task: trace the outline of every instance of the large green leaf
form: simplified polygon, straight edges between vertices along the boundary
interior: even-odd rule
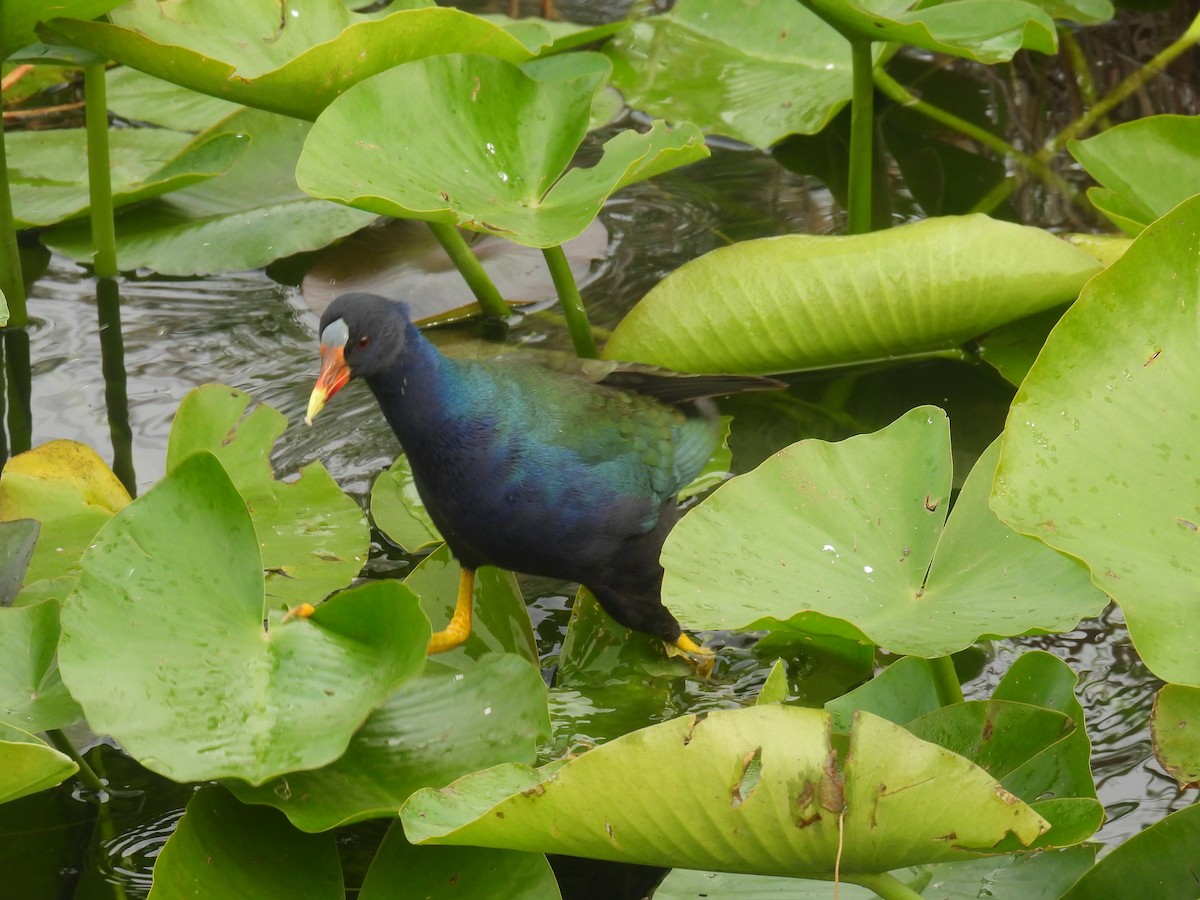
[[[341,900],[345,897],[334,835],[309,835],[297,832],[274,810],[242,806],[219,786],[205,786],[191,798],[183,816],[154,863],[150,900],[182,900],[201,897],[227,898],[303,897],[307,900]]]
[[[946,350],[1003,323],[1073,300],[1087,279],[1102,268],[1093,257],[1042,230],[974,216],[936,218],[865,235],[845,236],[793,235],[746,241],[711,252],[679,268],[657,285],[621,321],[602,353],[605,358],[649,362],[684,371],[778,372],[877,361]]]
[[[402,453],[390,467],[379,475],[372,484],[370,499],[371,517],[376,527],[390,540],[406,552],[416,553],[437,547],[443,540],[418,493],[407,456]]]
[[[421,670],[429,633],[427,621],[410,592],[395,582],[379,582],[334,596],[306,620],[284,621],[280,612],[265,610],[262,564],[252,520],[240,495],[215,457],[203,450],[184,459],[160,483],[108,522],[82,559],[79,583],[63,607],[59,658],[64,680],[97,731],[111,735],[150,769],[182,781],[234,776],[256,784],[285,772],[324,765],[339,756],[370,711],[398,684]]]
[[[407,836],[416,843],[466,844],[569,854],[656,865],[789,875],[832,873],[839,853],[843,873],[874,873],[913,864],[978,857],[1011,835],[1026,844],[1035,840],[1047,824],[974,765],[879,718],[861,713],[852,731],[844,768],[839,770],[831,750],[828,715],[820,711],[772,704],[681,718],[633,732],[563,764],[553,763],[540,771],[508,765],[469,775],[440,791],[420,790],[400,811]]]
[[[492,900],[500,894],[507,900],[559,900],[561,895],[553,873],[545,857],[539,854],[471,847],[415,847],[406,841],[398,821],[390,828],[371,865],[358,900],[408,900],[414,898],[469,900]]]
[[[708,155],[697,128],[686,124],[671,128],[659,121],[643,134],[628,129],[605,143],[602,156],[592,166],[567,168],[587,131],[592,99],[607,78],[609,63],[597,54],[575,53],[530,62],[521,68],[494,57],[454,55],[425,58],[370,78],[345,93],[320,116],[306,142],[296,172],[297,183],[312,196],[336,201],[383,215],[422,219],[498,234],[523,245],[546,247],[560,244],[583,232],[608,196],[623,186]],[[395,97],[406,97],[406,115],[389,115]]]
[[[0,521],[0,608],[11,606],[20,589],[31,561],[40,529],[40,523],[33,519],[26,518],[9,521]],[[0,480],[0,497],[3,491],[3,482]]]
[[[247,413],[252,398],[242,391],[212,383],[193,390],[182,400],[171,428],[167,454],[168,472],[193,453],[204,449],[216,455],[249,508],[259,542],[266,579],[267,605],[290,608],[303,602],[315,602],[350,583],[359,573],[368,554],[370,535],[365,519],[357,503],[341,490],[319,461],[302,467],[296,480],[276,481],[270,461],[271,448],[288,426],[285,416],[264,404]]]
[[[922,406],[881,431],[833,444],[809,439],[782,450],[756,470],[727,482],[677,524],[664,546],[664,601],[681,620],[703,629],[769,628],[811,611],[850,623],[873,643],[898,653],[937,657],[963,649],[983,635],[1017,635],[1033,629],[1067,630],[1083,616],[1097,614],[1106,602],[1078,564],[1005,527],[986,506],[999,449],[995,443],[970,472],[947,522],[952,480],[948,424],[942,410]]]
[[[67,16],[88,19],[103,15],[121,4],[124,0],[6,0],[0,6],[0,60],[6,59],[16,51],[36,41],[35,26],[38,22],[54,16]]]
[[[0,478],[0,519],[7,521],[24,518],[36,519],[42,527],[24,579],[26,584],[75,572],[80,557],[102,525],[130,501],[129,493],[108,467],[91,448],[73,441],[55,440],[9,459]]]
[[[1155,755],[1166,770],[1182,785],[1190,787],[1200,783],[1200,688],[1169,684],[1161,689],[1155,699],[1151,722]]]
[[[1194,805],[1169,815],[1137,834],[1115,849],[1082,877],[1071,889],[1061,895],[1063,900],[1109,900],[1115,898],[1152,896],[1156,900],[1195,900],[1197,893],[1197,849],[1200,845],[1200,805]]]
[[[290,773],[257,787],[232,782],[229,787],[243,802],[273,805],[282,810],[299,829],[316,832],[363,819],[395,815],[407,797],[422,787],[440,787],[469,772],[506,762],[532,763],[537,743],[549,734],[545,686],[537,669],[512,654],[490,654],[462,672],[431,675],[404,683],[374,710],[354,736],[343,756],[328,766],[311,771]]]
[[[226,174],[122,213],[117,219],[118,266],[124,271],[146,268],[167,275],[196,275],[257,268],[279,258],[320,248],[369,224],[376,217],[341,205],[314,200],[296,188],[294,164],[311,126],[304,122],[256,110],[244,110],[225,119],[205,134],[215,137],[234,135],[250,136],[250,145]],[[43,243],[60,253],[80,261],[90,260],[94,252],[88,223],[71,223],[42,234]]]
[[[1120,124],[1084,141],[1073,141],[1067,146],[1071,153],[1102,186],[1088,190],[1088,197],[1100,211],[1127,233],[1136,235],[1157,218],[1187,198],[1200,193],[1200,116],[1158,115]]]
[[[41,791],[60,783],[79,769],[75,762],[26,731],[0,721],[0,804]]]
[[[878,2],[866,3],[857,0],[801,0],[805,5],[844,34],[866,41],[890,41],[989,63],[1009,61],[1020,49],[1031,49],[1050,54],[1057,52],[1057,37],[1053,19],[1036,5],[1018,0],[952,0],[931,4],[904,4],[897,10],[880,11]]]
[[[62,728],[79,720],[83,713],[61,682],[55,657],[59,636],[59,602],[49,600],[34,605],[0,610],[0,658],[6,661],[0,669],[0,720],[30,732]]]
[[[202,132],[240,110],[241,106],[149,75],[128,66],[116,66],[106,71],[107,101],[110,111],[122,118],[178,131]]]
[[[1162,679],[1200,687],[1200,647],[1183,624],[1195,616],[1200,538],[1200,483],[1196,476],[1195,447],[1200,441],[1200,410],[1195,387],[1200,381],[1200,358],[1195,351],[1196,320],[1200,310],[1200,273],[1194,263],[1200,251],[1200,198],[1190,199],[1145,230],[1118,261],[1094,280],[1056,326],[1013,402],[1005,432],[992,506],[1010,525],[1086,562],[1094,581],[1122,605],[1135,647],[1149,668]]]
[[[520,42],[497,25],[458,10],[434,7],[353,13],[339,0],[291,0],[284,12],[275,0],[180,0],[165,6],[155,0],[133,0],[111,15],[113,24],[55,19],[38,31],[44,39],[86,48],[148,73],[224,99],[286,115],[312,120],[340,93],[365,78],[408,61],[438,54],[466,52],[494,55],[517,63],[533,56]]]
[[[818,133],[851,97],[850,47],[843,37],[795,0],[680,0],[668,13],[636,21],[604,48],[614,64],[613,81],[632,107],[670,120],[695,122],[704,132],[729,136],[763,149],[790,133]],[[904,9],[904,0],[889,0],[888,9]]]
[[[114,206],[119,208],[189,186],[226,172],[248,145],[244,137],[231,134],[206,135],[200,138],[164,129],[112,129],[109,134],[111,159],[110,174]],[[87,137],[84,128],[17,132],[5,137],[16,226],[20,229],[45,226],[84,216],[90,205],[87,160]]]

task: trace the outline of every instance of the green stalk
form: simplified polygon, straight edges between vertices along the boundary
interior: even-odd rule
[[[973,213],[979,213],[990,214],[1002,203],[1012,195],[1017,186],[1017,180],[1012,177],[1006,177],[995,185],[991,190],[977,201],[968,212]]]
[[[576,352],[579,357],[594,358],[598,357],[598,348],[577,286],[561,244],[543,249],[543,253],[550,271]]]
[[[872,223],[873,106],[874,95],[872,45],[869,40],[851,38],[853,85],[850,134],[848,190],[848,233],[855,234],[870,232]]]
[[[936,691],[941,705],[946,706],[964,702],[964,697],[952,657],[947,655],[929,660],[933,670]]]
[[[117,281],[111,278],[99,278],[96,285],[98,321],[107,414],[113,453],[112,469],[132,497],[136,497],[136,479],[133,466],[132,435],[129,419],[126,370],[125,366],[119,288]]]
[[[885,96],[902,105],[982,144],[1000,155],[1010,157],[1040,180],[1066,195],[1076,204],[1083,203],[1083,198],[1079,191],[1048,167],[1043,159],[1024,153],[1005,140],[972,123],[934,105],[919,99],[884,71],[880,70],[874,73],[874,83]]]
[[[0,290],[4,294],[9,311],[9,327],[22,328],[28,323],[23,275],[9,185],[4,136],[0,127],[0,245]]]
[[[107,788],[82,756],[65,736],[61,730],[55,729],[48,729],[46,734],[52,744],[61,752],[73,760],[79,767],[78,778],[88,789],[98,794],[106,793]]]
[[[1174,60],[1200,42],[1200,15],[1197,15],[1183,35],[1163,50],[1147,63],[1128,77],[1109,94],[1100,100],[1078,119],[1062,130],[1037,156],[1041,159],[1047,159],[1065,148],[1068,142],[1089,130],[1118,105],[1163,71]]]
[[[859,885],[868,889],[884,900],[920,900],[921,894],[913,890],[898,879],[888,873],[874,874],[842,875],[842,881]]]
[[[10,443],[10,452],[14,455],[30,450],[32,443],[32,418],[31,403],[32,381],[30,337],[26,328],[10,328],[3,330],[5,373],[7,381],[7,420]]]
[[[106,95],[105,66],[103,62],[84,65],[85,107],[85,119],[88,154],[88,171],[91,223],[95,273],[100,278],[115,278],[118,273],[116,256],[114,214],[111,188]]]
[[[512,312],[479,261],[455,226],[432,222],[427,222],[428,226],[460,272],[485,313],[497,317],[508,317]]]

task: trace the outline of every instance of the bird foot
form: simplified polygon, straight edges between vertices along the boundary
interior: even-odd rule
[[[305,602],[289,609],[282,619],[283,623],[294,618],[309,618],[314,614],[315,608],[312,604]]]
[[[696,670],[699,675],[706,679],[710,677],[714,667],[716,657],[714,651],[698,644],[685,634],[681,633],[678,639],[672,644],[668,645],[668,651],[670,655],[683,655]]]

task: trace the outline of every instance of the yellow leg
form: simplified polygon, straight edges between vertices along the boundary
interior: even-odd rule
[[[315,611],[313,605],[306,602],[291,608],[284,616],[282,621],[287,621],[293,618],[308,618],[312,616]]]
[[[474,570],[465,567],[461,569],[458,595],[454,612],[450,622],[444,630],[434,633],[431,637],[427,650],[428,655],[451,650],[465,642],[471,633],[474,577]]]
[[[714,655],[714,651],[697,644],[685,633],[681,633],[674,645],[679,650],[684,653],[697,656],[710,657]]]
[[[698,644],[682,632],[680,636],[672,645],[668,645],[669,654],[679,653],[684,654],[699,676],[707,679],[711,676],[715,662],[715,652]]]

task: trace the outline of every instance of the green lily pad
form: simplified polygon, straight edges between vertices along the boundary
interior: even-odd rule
[[[205,786],[192,797],[182,818],[154,862],[150,900],[180,900],[198,897],[302,897],[317,900],[344,900],[344,888],[333,834],[309,835],[295,831],[276,810],[242,806],[219,786]]]
[[[318,249],[371,223],[375,216],[337,204],[314,200],[296,188],[294,164],[311,126],[305,122],[255,110],[243,110],[215,126],[207,135],[215,140],[222,135],[249,135],[250,145],[226,174],[121,213],[116,220],[118,265],[122,271],[148,269],[167,275],[199,275],[257,268],[279,258]],[[88,223],[70,223],[42,233],[42,241],[53,250],[78,261],[90,261],[94,252]]]
[[[146,123],[177,131],[202,132],[241,110],[239,105],[152,76],[127,66],[117,66],[106,70],[106,98],[110,111],[123,118],[140,123]]]
[[[879,674],[856,689],[825,704],[825,708],[832,716],[834,731],[848,734],[856,710],[866,711],[902,725],[941,708],[933,665],[921,657],[905,656],[895,661]]]
[[[704,133],[724,135],[764,149],[791,133],[812,134],[821,131],[851,96],[850,45],[831,27],[794,0],[679,0],[668,13],[637,20],[604,47],[613,64],[613,81],[631,107],[668,120],[694,122]],[[902,9],[904,5],[893,0],[890,5]]]
[[[297,828],[313,833],[364,819],[395,815],[407,797],[422,787],[439,787],[466,773],[502,763],[533,763],[536,744],[550,733],[545,687],[537,668],[511,654],[489,654],[461,673],[433,674],[401,684],[365,721],[340,759],[317,770],[287,774],[257,787],[231,782],[229,787],[243,802],[273,805],[283,811]]]
[[[556,879],[544,855],[473,847],[415,847],[406,841],[400,823],[391,826],[370,866],[358,900],[399,900],[402,896],[436,898],[452,895],[457,900],[493,900],[501,889],[505,900],[560,900],[561,896]],[[402,892],[396,885],[404,885]]]
[[[7,59],[17,51],[36,41],[35,26],[48,15],[69,16],[85,19],[91,19],[105,14],[121,4],[124,0],[56,0],[48,7],[46,0],[6,0],[0,7],[0,60]]]
[[[932,219],[865,235],[845,236],[793,235],[746,241],[711,252],[678,268],[651,290],[619,324],[601,354],[606,358],[648,362],[683,371],[777,372],[881,361],[948,350],[997,326],[1070,301],[1101,266],[1092,256],[1041,230],[973,215]]]
[[[1097,209],[1128,234],[1135,236],[1156,219],[1187,198],[1200,193],[1200,116],[1159,115],[1146,117],[1110,128],[1087,140],[1070,142],[1067,149],[1102,186],[1089,189],[1088,196]]]
[[[167,454],[168,472],[193,453],[205,449],[217,457],[248,506],[258,537],[266,579],[267,606],[289,608],[304,602],[315,602],[351,583],[361,570],[369,549],[369,529],[359,505],[341,490],[319,461],[301,468],[298,480],[276,481],[270,461],[271,448],[288,426],[284,415],[261,403],[247,413],[252,400],[248,393],[212,383],[193,390],[182,400],[171,428]]]
[[[912,3],[880,10],[878,3],[864,3],[853,0],[801,0],[806,6],[845,35],[868,41],[890,41],[988,63],[1007,62],[1021,49],[1030,49],[1049,54],[1057,53],[1057,36],[1053,20],[1036,5],[1018,0],[953,0],[911,9]]]
[[[687,124],[672,128],[658,121],[647,132],[625,131],[605,143],[601,157],[593,166],[567,168],[586,133],[592,99],[607,78],[609,66],[604,57],[589,53],[575,53],[534,61],[520,68],[494,57],[455,55],[433,57],[398,67],[364,81],[331,104],[314,125],[296,169],[297,182],[309,194],[384,215],[422,219],[500,235],[520,244],[542,247],[556,246],[584,232],[607,197],[621,187],[709,155],[696,128]],[[407,98],[407,115],[399,117],[385,114],[399,95]]]
[[[111,15],[112,24],[55,18],[38,30],[42,39],[82,47],[164,79],[238,103],[311,121],[340,94],[359,81],[403,63],[431,55],[466,52],[492,55],[518,63],[533,56],[521,42],[494,24],[456,9],[432,7],[354,13],[338,0],[298,0],[289,4],[284,18],[275,0],[182,0],[165,7],[154,0],[132,0]]]
[[[512,572],[485,565],[476,571],[474,590],[474,615],[472,631],[466,642],[458,648],[432,656],[427,666],[432,670],[464,670],[490,653],[512,653],[536,664],[538,657],[530,620],[523,596]],[[460,568],[445,544],[426,557],[403,582],[419,598],[422,608],[436,629],[444,627],[450,621],[457,599]]]
[[[921,406],[875,434],[856,436],[835,445],[809,439],[782,450],[754,471],[727,482],[675,526],[664,547],[664,602],[682,620],[702,629],[769,629],[809,610],[849,623],[872,643],[898,653],[937,658],[960,650],[983,636],[1071,629],[1082,616],[1097,614],[1107,602],[1078,564],[1006,528],[986,506],[999,449],[995,442],[971,471],[947,520],[952,480],[948,423],[942,410]]]
[[[52,600],[30,606],[0,610],[0,658],[6,661],[0,672],[0,720],[32,733],[62,728],[82,718],[82,712],[61,681],[55,657],[59,636],[59,603]]]
[[[1056,307],[999,327],[980,337],[977,343],[979,357],[995,368],[1011,384],[1019,386],[1033,364],[1049,333],[1062,316],[1064,308]]]
[[[46,789],[60,783],[79,770],[73,760],[49,746],[30,733],[0,721],[0,803],[8,802]]]
[[[1011,526],[1085,562],[1095,582],[1122,606],[1136,650],[1149,668],[1162,679],[1200,687],[1200,647],[1180,624],[1194,616],[1200,540],[1200,487],[1194,455],[1200,432],[1195,386],[1200,380],[1200,364],[1192,338],[1200,289],[1200,276],[1194,264],[1200,249],[1200,198],[1192,198],[1144,230],[1121,259],[1095,278],[1056,326],[1013,402],[1005,430],[992,506]]]
[[[17,520],[0,522],[0,608],[11,606],[23,582],[35,548],[41,525],[35,519],[15,519]]]
[[[1072,888],[1061,895],[1062,900],[1107,900],[1111,898],[1145,896],[1148,890],[1156,900],[1194,900],[1197,893],[1196,849],[1200,844],[1200,805],[1194,805],[1169,815],[1137,834],[1115,849],[1076,882]]]
[[[206,180],[227,171],[248,143],[240,134],[209,135],[202,138],[160,129],[112,129],[109,134],[113,204],[119,208]],[[87,164],[86,134],[84,128],[17,132],[5,137],[17,229],[47,226],[85,215],[90,206]]]
[[[415,843],[467,844],[533,851],[548,851],[637,863],[781,875],[832,874],[841,847],[840,868],[843,873],[874,873],[913,864],[978,857],[1011,835],[1026,843],[1036,840],[1047,824],[972,764],[877,717],[861,713],[853,729],[843,771],[837,769],[831,752],[828,714],[815,710],[771,704],[683,717],[626,735],[572,760],[537,770],[506,765],[464,777],[441,791],[424,790],[414,794],[400,811],[407,837]]]
[[[25,584],[76,572],[80,557],[102,525],[131,501],[128,492],[104,462],[91,448],[73,441],[55,440],[11,458],[0,475],[0,520],[36,519],[41,525],[38,541],[24,578]]]
[[[777,659],[773,665],[755,700],[755,705],[774,703],[782,703],[787,700],[789,692],[786,667],[782,659]]]
[[[416,553],[439,546],[443,540],[418,493],[406,455],[401,454],[390,467],[376,478],[371,488],[370,501],[371,517],[376,527],[391,541],[408,553]]]
[[[84,709],[93,729],[113,736],[146,767],[179,781],[234,777],[258,784],[281,773],[323,765],[340,756],[366,715],[400,683],[422,670],[428,623],[411,593],[395,582],[381,582],[335,595],[306,620],[284,621],[280,612],[264,610],[263,568],[253,524],[244,501],[216,458],[203,450],[184,459],[160,483],[109,521],[82,559],[79,583],[63,607],[59,659],[64,681]]]
[[[1151,722],[1155,755],[1163,766],[1182,786],[1190,787],[1200,783],[1200,688],[1169,684],[1161,689],[1156,697]]]

